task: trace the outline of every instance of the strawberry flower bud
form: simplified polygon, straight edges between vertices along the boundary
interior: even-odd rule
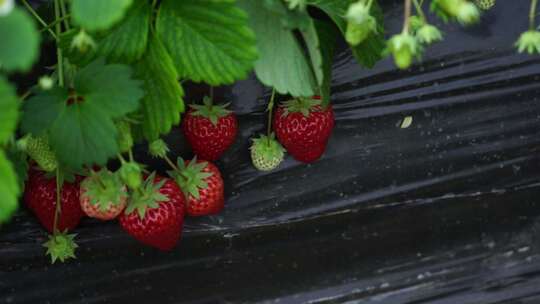
[[[528,54],[540,54],[540,32],[536,30],[529,30],[522,33],[519,38],[515,45],[518,49],[518,53],[522,53],[526,50]]]
[[[7,16],[14,8],[14,0],[0,0],[0,17],[5,16]]]
[[[416,33],[416,36],[419,42],[428,45],[434,42],[442,40],[442,35],[438,28],[434,26],[429,24],[425,24],[418,29]]]
[[[149,152],[153,157],[164,158],[167,154],[169,151],[169,149],[167,145],[163,140],[159,139],[156,140],[149,144]]]
[[[350,5],[346,14],[347,26],[345,36],[346,41],[353,46],[357,45],[366,39],[370,33],[376,31],[376,21],[374,17],[370,15],[370,8],[362,1],[358,2]]]
[[[478,22],[478,21],[480,17],[480,13],[477,7],[472,3],[464,1],[460,5],[458,11],[457,18],[458,22],[462,24],[463,25],[469,25]]]
[[[407,33],[402,33],[394,36],[388,41],[388,47],[389,51],[393,54],[394,60],[399,69],[406,69],[411,65],[413,56],[417,56],[419,51],[419,46],[417,40],[411,35]]]
[[[43,90],[49,90],[53,87],[54,83],[53,79],[48,76],[43,76],[39,78],[38,83],[39,87]]]
[[[81,53],[85,53],[89,50],[96,48],[96,44],[92,37],[83,30],[81,30],[73,39],[71,43],[71,48],[73,49],[74,48],[78,49]]]

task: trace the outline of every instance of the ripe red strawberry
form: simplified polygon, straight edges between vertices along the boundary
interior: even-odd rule
[[[223,105],[213,105],[211,100],[207,96],[204,99],[204,105],[191,105],[184,119],[182,127],[184,135],[191,146],[193,151],[199,158],[207,160],[214,161],[218,159],[234,141],[238,130],[238,125],[236,117],[234,113],[224,108],[229,104]]]
[[[120,223],[123,229],[142,243],[152,246],[164,251],[172,250],[180,239],[183,227],[184,211],[184,195],[174,180],[158,177],[153,174],[149,176],[141,187],[133,193],[130,201],[126,209],[119,217]]]
[[[186,209],[188,215],[193,216],[200,216],[218,213],[224,208],[224,184],[219,169],[212,163],[205,161],[199,160],[195,157],[192,161],[183,161],[180,157],[178,160],[178,167],[179,171],[170,171],[169,174],[175,179],[187,198]]]
[[[80,189],[80,201],[82,210],[90,217],[91,217],[103,220],[111,220],[115,218],[123,211],[127,204],[127,198],[128,198],[126,186],[121,183],[120,176],[111,172],[106,169],[99,170],[99,172],[87,177],[82,181]]]
[[[306,163],[310,163],[315,161],[321,157],[325,150],[327,142],[334,126],[334,113],[331,105],[325,108],[322,107],[318,97],[312,98],[299,98],[286,102],[276,110],[273,123],[274,129],[278,139],[292,156],[297,160]]]
[[[51,233],[53,233],[54,217],[56,205],[56,178],[47,178],[45,172],[34,169],[30,169],[29,176],[26,185],[24,195],[24,200],[29,209],[35,214],[42,225]],[[59,231],[71,230],[75,228],[79,223],[84,214],[81,208],[79,198],[79,184],[82,177],[76,177],[75,183],[64,182],[61,193],[61,212],[58,219],[58,227]]]

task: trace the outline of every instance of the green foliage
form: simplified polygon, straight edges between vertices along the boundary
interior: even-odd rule
[[[234,0],[213,1],[209,0],[164,0],[161,4],[156,23],[156,28],[159,36],[170,53],[180,77],[190,79],[196,82],[204,81],[212,85],[230,84],[239,79],[245,78],[252,67],[257,55],[254,35],[248,26],[246,14],[236,6]]]
[[[8,220],[17,208],[18,204],[18,196],[20,191],[16,174],[14,171],[12,166],[2,150],[0,150],[0,218],[0,224]]]
[[[117,131],[112,119],[120,117],[137,109],[139,101],[143,95],[139,81],[132,79],[132,70],[127,66],[115,64],[106,66],[102,60],[97,60],[78,72],[75,77],[74,84],[74,92],[70,93],[65,88],[57,88],[37,94],[25,102],[22,128],[27,133],[40,134],[44,131],[48,133],[50,143],[60,163],[74,169],[93,164],[104,165],[110,157],[118,154]]]
[[[320,86],[320,94],[322,98],[323,104],[328,104],[330,101],[330,91],[332,75],[332,65],[333,61],[336,42],[336,38],[338,34],[336,29],[326,22],[322,21],[314,21],[315,32],[316,31],[320,46],[320,52],[322,59],[322,67],[323,80]]]
[[[371,31],[367,38],[357,45],[351,47],[353,54],[359,63],[365,67],[372,68],[382,57],[382,53],[385,47],[383,20],[382,10],[380,8],[376,0],[373,1],[370,13],[375,19],[377,23],[376,31]],[[308,4],[316,6],[325,12],[335,23],[344,36],[347,29],[347,21],[345,17],[347,10],[352,3],[357,2],[354,0],[309,0]]]
[[[16,128],[19,114],[19,101],[14,88],[9,84],[5,78],[0,75],[0,145],[5,143],[11,136]]]
[[[158,38],[153,36],[146,53],[141,60],[136,65],[136,69],[137,77],[143,80],[145,95],[142,101],[140,112],[142,115],[142,122],[138,127],[138,133],[144,135],[144,137],[150,141],[157,139],[160,134],[164,134],[169,132],[172,126],[180,122],[180,113],[184,111],[183,92],[181,85],[177,81],[178,75],[171,58]]]
[[[88,30],[93,31],[103,30],[107,29],[123,18],[127,10],[131,5],[133,1],[129,0],[72,0],[71,11],[75,23]]]
[[[29,69],[38,57],[38,48],[40,40],[34,21],[26,12],[18,8],[16,8],[6,16],[0,16],[0,37],[1,42],[0,53],[0,70],[13,71],[25,71]]]
[[[97,53],[101,56],[105,56],[110,61],[114,62],[131,63],[141,58],[145,51],[148,41],[148,36],[151,12],[151,6],[145,1],[140,1],[134,4],[123,21],[112,29],[109,33],[102,38],[98,45]]]
[[[278,25],[282,24],[281,15],[267,9],[261,1],[240,0],[239,3],[248,13],[250,17],[250,23],[258,38],[257,43],[260,55],[255,64],[255,71],[258,78],[263,84],[273,87],[280,93],[285,94],[290,94],[294,96],[313,96],[316,92],[316,81],[309,63],[299,43],[291,30]]]

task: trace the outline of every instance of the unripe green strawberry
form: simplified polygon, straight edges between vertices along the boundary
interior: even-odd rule
[[[376,21],[374,17],[370,15],[370,7],[363,1],[359,1],[350,5],[346,14],[347,26],[345,36],[346,41],[350,44],[354,46],[358,45],[366,39],[370,33],[376,31]]]
[[[129,122],[123,120],[121,121],[116,122],[116,125],[118,133],[118,143],[120,152],[123,153],[130,151],[134,143],[130,125]]]
[[[406,69],[411,65],[413,56],[418,56],[420,51],[420,47],[416,39],[411,35],[407,33],[402,33],[394,36],[388,41],[388,50],[392,53],[395,62],[399,69]]]
[[[251,147],[250,146],[252,162],[255,167],[256,168],[261,171],[270,171],[277,168],[284,158],[284,153],[285,149],[281,145],[275,138],[274,132],[269,136],[262,135],[258,138],[253,139],[253,143]]]
[[[124,162],[119,170],[119,174],[122,181],[132,190],[139,189],[142,183],[142,172],[140,165],[136,163],[132,162]]]
[[[49,146],[47,137],[45,136],[33,137],[35,136],[28,135],[19,142],[22,147],[27,153],[39,166],[42,170],[49,172],[56,170],[58,164],[54,153]]]

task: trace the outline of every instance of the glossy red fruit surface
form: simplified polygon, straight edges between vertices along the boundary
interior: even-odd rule
[[[45,172],[34,169],[30,169],[29,174],[24,193],[24,201],[26,205],[37,217],[39,221],[49,233],[53,233],[54,218],[56,203],[56,178],[47,178]],[[61,195],[61,211],[58,221],[58,230],[63,231],[66,229],[72,230],[78,225],[81,219],[85,215],[80,206],[79,193],[79,187],[82,177],[76,177],[76,181],[73,183],[64,182]]]
[[[194,110],[190,108],[185,117],[182,126],[183,133],[190,144],[194,153],[201,159],[212,161],[219,159],[224,152],[229,148],[234,141],[238,130],[238,125],[236,117],[234,113],[229,113],[228,115],[218,118],[216,124],[213,124],[210,119],[203,116],[197,116],[193,115]]]

